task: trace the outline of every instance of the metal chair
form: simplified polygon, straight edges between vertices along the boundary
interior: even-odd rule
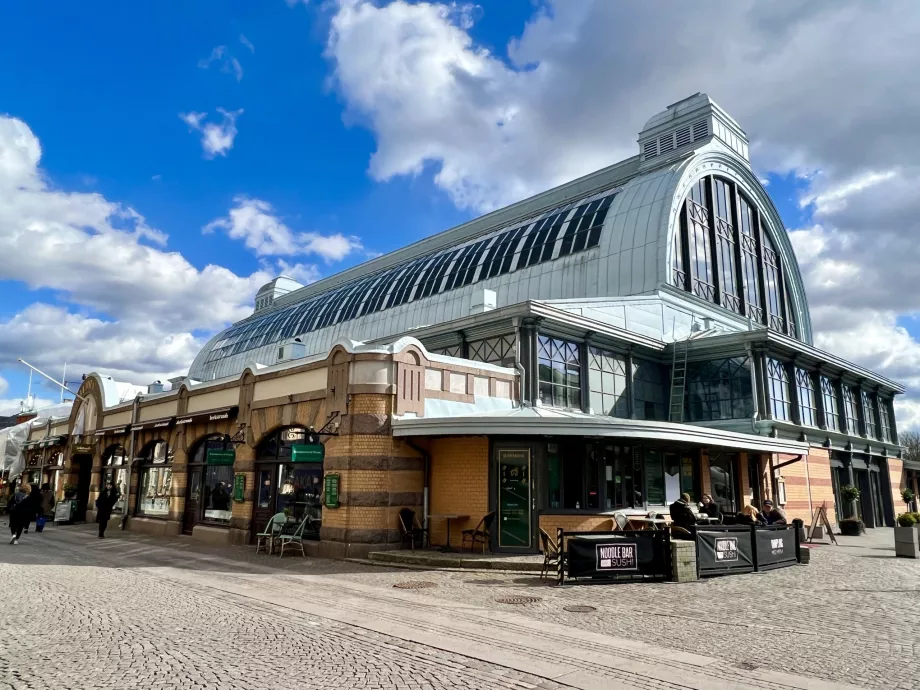
[[[480,521],[474,529],[470,529],[462,530],[461,550],[469,538],[470,542],[470,550],[471,552],[477,543],[482,543],[482,553],[485,553],[486,547],[490,545],[490,529],[495,517],[494,511],[485,515]]]
[[[311,520],[311,516],[305,516],[295,531],[291,534],[280,533],[275,537],[280,543],[280,552],[279,556],[283,558],[285,546],[297,545],[300,548],[302,556],[305,557],[304,536],[304,530]]]
[[[540,579],[544,579],[553,569],[558,567],[560,552],[556,543],[544,529],[540,528],[539,530],[542,552],[543,550],[544,559]]]
[[[266,542],[269,555],[273,554],[273,549],[274,539],[281,534],[282,525],[288,520],[284,512],[280,512],[272,516],[268,522],[263,532],[257,534],[257,554]]]
[[[408,508],[402,508],[398,514],[399,524],[401,535],[401,544],[408,540],[412,550],[414,550],[417,539],[421,548],[425,547],[425,540],[428,539],[428,530],[421,527],[417,520],[415,511]]]
[[[620,531],[625,531],[629,529],[629,522],[625,514],[617,512],[619,513],[614,513],[613,517],[617,528]]]

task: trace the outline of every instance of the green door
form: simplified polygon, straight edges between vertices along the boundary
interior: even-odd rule
[[[510,450],[504,449],[498,451],[498,499],[499,547],[527,549],[531,548],[531,487],[530,483],[531,465],[530,450]]]

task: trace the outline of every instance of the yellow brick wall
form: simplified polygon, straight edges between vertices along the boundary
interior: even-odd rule
[[[430,515],[445,514],[469,515],[468,520],[451,520],[451,544],[459,546],[461,542],[461,530],[475,527],[482,517],[489,512],[489,440],[485,437],[451,437],[434,439],[431,443],[430,491],[429,508]],[[432,544],[446,544],[446,520],[432,517],[430,524]]]
[[[558,528],[562,528],[566,531],[591,531],[601,529],[615,529],[612,518],[608,516],[592,515],[539,515],[539,526],[548,533],[555,542]]]
[[[806,525],[810,525],[814,512],[822,503],[826,503],[828,520],[833,523],[835,519],[835,501],[833,493],[829,453],[827,449],[812,447],[809,452],[808,456],[799,461],[781,468],[778,475],[785,480],[785,486],[787,503],[783,508],[790,520],[798,518],[804,521]],[[774,466],[795,458],[794,455],[777,454],[772,457]]]

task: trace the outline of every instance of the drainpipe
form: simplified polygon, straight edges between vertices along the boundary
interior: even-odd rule
[[[749,341],[746,345],[747,358],[750,364],[752,395],[754,406],[754,413],[751,418],[752,430],[753,434],[758,434],[757,423],[760,418],[760,402],[757,369],[757,362],[754,357],[751,344]]]
[[[806,478],[806,484],[808,495],[809,515],[814,515],[810,482],[810,477],[808,459],[808,454],[803,454],[803,458],[805,470]]]
[[[130,498],[133,475],[135,448],[135,425],[137,420],[140,394],[137,394],[134,399],[132,410],[131,426],[129,446],[129,451],[128,474],[125,501],[123,515],[120,526],[122,530],[126,530],[130,509]]]

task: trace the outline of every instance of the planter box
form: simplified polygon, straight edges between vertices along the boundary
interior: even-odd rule
[[[914,527],[895,527],[894,531],[896,556],[916,559],[920,558],[920,530]]]
[[[854,522],[843,520],[839,523],[841,534],[847,536],[859,536],[865,533],[865,527],[863,522]]]

